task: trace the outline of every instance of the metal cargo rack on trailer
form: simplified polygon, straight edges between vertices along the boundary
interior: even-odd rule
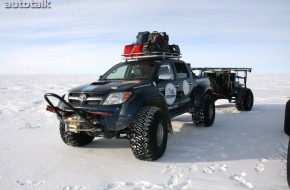
[[[200,67],[198,68],[191,68],[192,71],[199,71],[198,76],[203,77],[207,77],[210,79],[212,88],[213,88],[215,101],[219,99],[227,99],[231,103],[235,103],[238,110],[243,111],[250,111],[252,108],[254,100],[254,97],[251,89],[247,88],[247,84],[248,72],[252,72],[252,68],[233,68],[211,67],[206,67],[204,68]]]

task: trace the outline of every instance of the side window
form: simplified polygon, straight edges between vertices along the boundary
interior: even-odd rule
[[[167,75],[169,76],[168,80],[173,80],[175,79],[174,74],[174,72],[170,63],[165,63],[167,64],[162,64],[159,69],[158,72],[158,76],[160,77],[164,77],[162,76]]]
[[[188,74],[187,69],[185,64],[179,63],[174,63],[176,70],[177,74],[177,78],[179,79],[188,78]]]

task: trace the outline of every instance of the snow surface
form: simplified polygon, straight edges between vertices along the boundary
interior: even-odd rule
[[[137,190],[150,189],[154,190],[169,189],[257,189],[265,190],[270,189],[288,189],[286,178],[286,160],[288,137],[283,133],[284,111],[287,98],[290,94],[290,76],[266,75],[259,75],[249,74],[248,87],[252,89],[255,97],[255,103],[251,112],[238,112],[234,105],[222,100],[216,101],[216,119],[212,127],[206,128],[193,126],[189,113],[172,119],[174,134],[169,135],[167,150],[162,158],[154,162],[138,161],[132,154],[128,140],[118,140],[96,139],[90,144],[81,148],[75,148],[65,145],[61,140],[58,129],[58,121],[55,115],[45,111],[46,103],[43,96],[46,92],[53,92],[61,95],[74,86],[95,81],[97,76],[72,75],[62,76],[53,75],[41,76],[0,76],[0,118],[1,122],[0,145],[0,189],[7,190],[37,189],[42,190],[49,190],[53,189],[62,190],[123,190],[128,189]]]

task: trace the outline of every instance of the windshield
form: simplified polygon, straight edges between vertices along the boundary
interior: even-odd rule
[[[102,80],[145,80],[150,79],[153,74],[154,71],[156,66],[156,63],[152,62],[150,63],[130,62],[126,62],[128,63],[119,64],[115,66],[106,73],[101,79]]]

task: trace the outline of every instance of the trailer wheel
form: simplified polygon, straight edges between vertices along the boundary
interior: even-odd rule
[[[62,139],[64,143],[70,146],[78,147],[86,145],[92,142],[94,138],[95,137],[90,136],[83,132],[78,133],[74,133],[69,131],[65,131],[65,125],[62,123],[60,123],[60,134]]]
[[[150,161],[155,160],[161,157],[164,153],[166,149],[167,143],[167,125],[164,114],[162,112],[158,107],[152,106],[146,106],[141,108],[137,114],[136,118],[131,128],[131,136],[130,143],[132,151],[136,158],[142,160]]]
[[[241,111],[250,111],[252,109],[254,100],[253,94],[251,90],[247,88],[241,88],[237,96],[236,104],[236,108]]]
[[[202,107],[194,110],[192,114],[192,118],[193,122],[194,125],[199,126],[204,125],[202,126],[208,127],[212,125],[214,121],[215,117],[215,106],[214,101],[211,95],[207,94],[206,94],[204,98],[204,101]]]

